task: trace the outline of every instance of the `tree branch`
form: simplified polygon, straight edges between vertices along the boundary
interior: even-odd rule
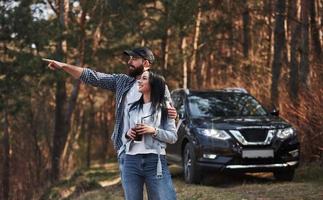
[[[47,2],[50,6],[53,11],[54,11],[57,16],[58,16],[58,11],[57,10],[52,3],[52,1],[51,0],[47,0]]]

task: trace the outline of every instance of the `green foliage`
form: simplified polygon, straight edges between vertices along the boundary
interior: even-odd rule
[[[4,15],[0,16],[5,25],[0,27],[7,31],[1,31],[2,44],[6,47],[3,54],[0,58],[0,102],[0,111],[5,107],[13,114],[22,109],[28,102],[31,94],[34,89],[38,79],[44,72],[44,66],[41,64],[39,56],[35,56],[35,52],[42,50],[44,45],[48,44],[49,39],[47,34],[39,30],[46,30],[45,28],[47,23],[35,21],[33,20],[32,13],[30,9],[31,1],[21,1],[17,6],[12,9],[6,9],[6,6],[14,3],[8,1],[8,4],[3,4],[2,10],[4,10]]]
[[[183,31],[185,32],[190,26],[194,24],[195,14],[197,10],[198,6],[198,1],[196,0],[177,0],[172,4],[171,5],[171,15],[170,19],[172,20],[172,25],[173,23],[175,27],[179,27]]]

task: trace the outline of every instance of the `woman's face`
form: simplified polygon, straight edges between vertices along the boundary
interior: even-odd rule
[[[147,71],[145,71],[141,76],[140,80],[138,82],[139,88],[139,92],[144,93],[142,94],[150,92],[149,76],[149,72]]]

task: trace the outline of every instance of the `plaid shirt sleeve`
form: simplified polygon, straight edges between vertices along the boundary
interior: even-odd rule
[[[80,77],[80,80],[85,83],[93,86],[98,87],[109,90],[114,91],[116,91],[116,89],[118,74],[108,74],[97,72],[93,70],[86,68],[85,67]]]

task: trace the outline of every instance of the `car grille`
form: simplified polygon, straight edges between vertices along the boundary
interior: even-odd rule
[[[266,139],[268,130],[264,129],[244,129],[240,130],[240,132],[245,139],[246,141],[251,142],[264,142]]]
[[[259,129],[249,128],[242,128],[244,129],[234,130],[230,130],[229,132],[233,135],[235,139],[241,143],[243,145],[269,145],[271,142],[274,135],[275,130],[262,129],[258,128]]]

